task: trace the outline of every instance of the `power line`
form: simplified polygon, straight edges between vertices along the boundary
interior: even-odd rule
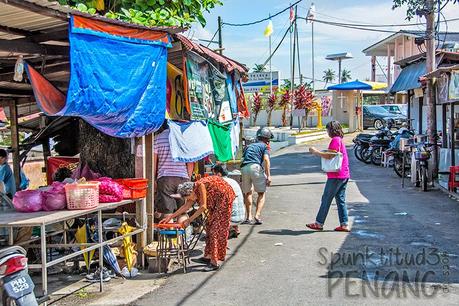
[[[213,41],[215,37],[219,30],[217,29],[212,37],[208,43],[207,47],[209,47],[212,42],[215,42]]]
[[[397,33],[400,31],[389,30],[379,29],[375,29],[367,27],[353,26],[346,24],[342,23],[338,23],[321,20],[317,19],[314,19],[311,21],[315,22],[329,25],[339,27],[352,29],[366,31],[377,32],[386,33],[390,33],[395,34],[393,33]],[[310,21],[310,19],[303,17],[297,17],[300,19],[307,20],[305,21]],[[412,34],[417,34],[419,33],[411,32],[405,30],[404,32]]]
[[[321,15],[339,20],[342,20],[351,22],[353,23],[347,23],[327,21],[327,22],[345,25],[349,26],[366,27],[371,27],[375,28],[382,27],[402,27],[421,26],[425,26],[425,23],[423,22],[404,24],[372,24],[354,21],[346,19],[343,19],[325,14],[317,12],[316,13],[316,14]],[[446,20],[440,21],[438,22],[443,23],[457,21],[459,20],[459,18],[454,18]],[[316,21],[316,19],[313,20]]]
[[[266,21],[283,13],[293,7],[299,3],[303,1],[304,0],[299,0],[284,9],[274,14],[269,17],[255,21],[246,23],[229,23],[223,22],[222,24],[230,26],[235,26],[239,27],[244,26],[248,26],[260,23]]]

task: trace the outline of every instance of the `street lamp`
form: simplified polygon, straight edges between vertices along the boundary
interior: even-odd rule
[[[314,94],[315,88],[315,84],[314,55],[314,24],[315,12],[316,12],[314,3],[311,3],[311,5],[308,11],[307,16],[307,22],[309,21],[311,24],[311,41],[312,41],[311,45],[312,51],[311,58],[312,64],[311,62],[312,72],[312,90]]]
[[[331,54],[326,56],[326,58],[327,60],[338,61],[338,75],[339,85],[341,82],[341,64],[342,60],[349,59],[353,58],[352,54],[348,52],[345,53],[333,54]]]

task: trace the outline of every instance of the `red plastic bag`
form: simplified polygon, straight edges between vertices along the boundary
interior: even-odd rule
[[[27,190],[23,191],[16,192],[16,193],[13,199],[13,204],[16,210],[20,212],[36,212],[42,210],[44,201],[43,194],[40,190]]]
[[[44,200],[43,206],[43,210],[47,211],[60,210],[65,209],[67,204],[65,190],[64,185],[65,187],[65,184],[58,182],[54,182],[49,190],[43,192]]]
[[[100,203],[104,203],[119,202],[123,200],[123,187],[117,183],[112,180],[111,178],[103,177],[97,180],[100,182],[99,187],[99,201]]]

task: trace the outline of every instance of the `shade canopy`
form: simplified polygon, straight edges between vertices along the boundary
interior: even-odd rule
[[[421,87],[421,84],[418,79],[426,74],[426,65],[425,61],[420,61],[420,62],[412,64],[403,68],[401,72],[396,80],[390,89],[390,93],[397,93],[397,92],[410,90]]]
[[[348,82],[327,87],[328,90],[378,90],[382,89],[387,88],[387,83],[377,82],[362,81],[357,80],[349,82]]]

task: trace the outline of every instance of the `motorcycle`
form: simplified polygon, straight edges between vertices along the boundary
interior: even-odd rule
[[[371,134],[364,134],[362,133],[358,135],[353,139],[354,145],[354,149],[353,147],[354,154],[357,159],[358,160],[364,162],[364,160],[362,157],[362,152],[363,150],[367,150],[369,146],[369,141],[373,135]]]
[[[28,267],[26,254],[26,250],[19,246],[12,246],[0,250],[0,290],[2,305],[7,306],[13,305],[24,306],[38,306],[38,304],[34,291],[35,286],[31,278],[28,273]]]
[[[394,136],[389,127],[385,127],[379,130],[377,134],[373,136],[370,140],[369,148],[365,155],[366,158],[372,163],[376,165],[381,165],[382,157],[383,152],[390,148],[390,144],[393,140]]]
[[[428,143],[419,143],[414,146],[414,157],[416,161],[416,187],[420,187],[424,191],[428,191],[429,173],[429,161],[432,155],[431,152],[436,144]]]

